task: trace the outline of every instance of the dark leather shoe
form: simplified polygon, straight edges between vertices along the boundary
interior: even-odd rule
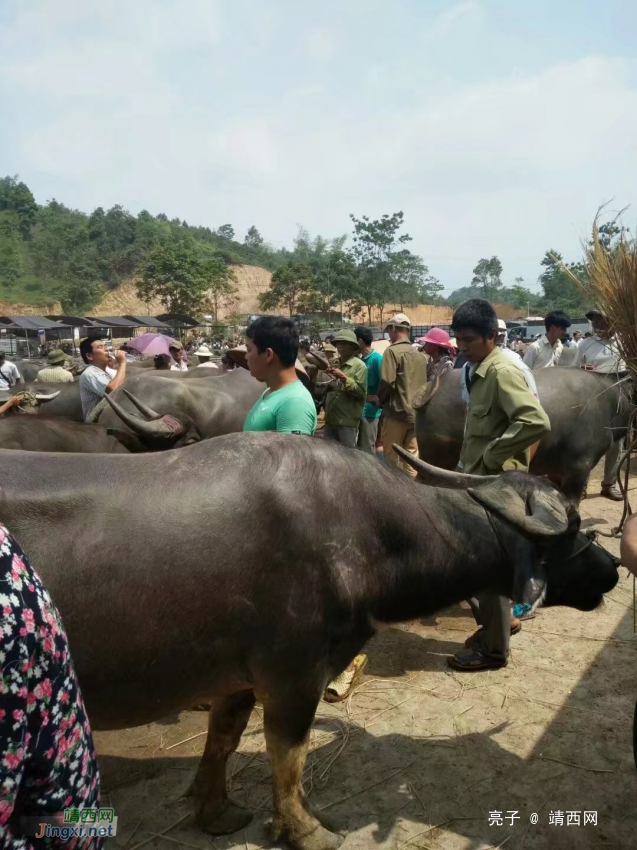
[[[607,486],[603,486],[601,490],[601,496],[608,499],[615,501],[623,501],[623,497],[619,488],[616,484]]]

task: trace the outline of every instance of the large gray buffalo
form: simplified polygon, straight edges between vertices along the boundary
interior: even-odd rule
[[[5,415],[0,418],[0,449],[44,452],[87,453],[121,453],[165,450],[191,444],[200,440],[200,436],[193,422],[184,414],[177,410],[163,416],[145,409],[143,438],[123,427],[109,428],[102,425],[76,422],[42,415]]]
[[[32,413],[43,413],[47,415],[78,422],[84,422],[82,410],[78,380],[73,383],[62,384],[58,383],[39,383],[28,385],[18,384],[7,394],[14,395],[25,392],[45,396],[56,396],[47,401],[45,408],[39,405],[33,407]]]
[[[117,410],[105,408],[97,419],[98,423],[107,427],[122,428],[122,423],[143,438],[149,430],[148,423],[137,415],[138,411],[126,391],[130,393],[146,407],[160,416],[178,411],[185,415],[194,423],[201,438],[205,439],[241,430],[246,416],[265,388],[244,369],[236,369],[226,374],[213,377],[190,377],[186,380],[177,380],[159,375],[127,376],[124,387],[116,390],[107,397],[117,406]],[[199,372],[208,372],[202,368]]]
[[[619,386],[614,378],[574,369],[548,368],[534,372],[540,400],[551,422],[551,432],[543,437],[531,463],[530,471],[537,475],[545,475],[555,482],[569,498],[579,502],[590,473],[613,442],[625,436],[630,412],[630,406],[625,385]],[[458,463],[463,436],[465,409],[460,390],[460,370],[455,370],[444,375],[428,401],[416,413],[416,431],[420,458],[445,469],[454,469]]]
[[[512,471],[492,480],[435,471],[418,461],[420,472],[448,489],[423,485],[366,454],[310,438],[266,433],[228,435],[160,455],[42,455],[8,451],[1,461],[0,520],[14,533],[45,582],[62,614],[91,721],[96,730],[145,724],[211,699],[208,740],[192,787],[199,825],[214,834],[230,833],[246,825],[251,815],[226,797],[227,758],[235,750],[257,699],[263,704],[266,744],[272,766],[275,841],[287,840],[296,850],[332,850],[343,838],[327,830],[312,813],[301,784],[310,729],[326,683],[343,670],[380,625],[424,616],[487,589],[533,604],[544,593],[544,605],[570,605],[586,612],[597,607],[618,580],[615,561],[579,531],[578,512],[549,482]]]

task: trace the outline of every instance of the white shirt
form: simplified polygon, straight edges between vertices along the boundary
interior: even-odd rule
[[[0,389],[7,389],[12,387],[21,380],[21,377],[17,366],[12,362],[5,360],[3,364],[0,367]]]
[[[579,368],[584,364],[589,364],[593,366],[593,371],[604,374],[626,371],[626,366],[614,340],[604,340],[595,335],[589,338],[582,340],[578,346],[573,365],[575,368]]]
[[[170,368],[171,371],[188,371],[188,364],[184,361],[176,362],[178,361],[173,361]]]
[[[553,347],[545,334],[538,340],[532,343],[527,350],[524,356],[524,363],[531,369],[537,369],[557,366],[563,351],[563,345],[558,339]]]
[[[527,385],[536,399],[539,399],[536,383],[534,378],[532,372],[517,353],[503,346],[498,346],[504,355],[514,363],[514,365],[522,371],[524,377]],[[461,373],[461,389],[463,399],[467,405],[470,399],[470,395],[466,383],[466,370],[462,366]],[[473,364],[469,370],[469,376],[472,377],[479,364]]]
[[[96,406],[106,396],[106,388],[110,382],[117,374],[116,370],[107,367],[103,370],[93,365],[89,365],[81,375],[79,379],[79,388],[84,419],[86,422]]]
[[[219,367],[214,363],[214,362],[210,361],[209,362],[199,363],[197,367],[195,368],[204,368],[202,367],[212,368],[218,370]]]

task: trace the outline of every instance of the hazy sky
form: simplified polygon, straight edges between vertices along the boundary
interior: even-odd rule
[[[415,249],[449,290],[470,282],[472,268],[481,256],[500,255],[507,283],[520,274],[534,287],[543,251],[553,247],[574,260],[599,203],[614,198],[613,209],[633,203],[637,182],[637,4],[631,0],[391,0],[0,0],[0,174],[20,174],[41,203],[52,197],[83,210],[120,203],[136,214],[142,208],[214,227],[230,221],[241,238],[251,223],[275,246],[290,244],[299,223],[327,237],[350,231],[349,212],[374,216],[403,209]],[[626,224],[635,223],[635,210],[628,211]]]

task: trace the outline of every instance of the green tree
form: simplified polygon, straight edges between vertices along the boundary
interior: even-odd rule
[[[412,254],[407,248],[392,254],[390,270],[392,283],[391,292],[391,300],[400,305],[401,312],[407,307],[425,303],[433,303],[443,287],[437,279],[429,275],[429,269],[420,256]]]
[[[471,282],[472,286],[479,287],[484,299],[493,302],[496,298],[498,292],[503,286],[501,278],[503,267],[496,255],[489,259],[485,258],[481,259],[473,270],[474,277]]]
[[[359,219],[350,214],[354,227],[352,254],[358,267],[358,273],[352,299],[357,306],[367,308],[370,322],[372,307],[377,307],[382,317],[384,306],[391,301],[392,285],[392,263],[393,255],[405,243],[412,240],[408,234],[397,235],[404,223],[404,216],[401,211],[391,215],[385,214],[378,220],[372,220],[365,215]]]
[[[256,249],[263,245],[264,241],[256,226],[252,225],[248,230],[243,243],[249,248]],[[234,237],[234,230],[233,235]]]
[[[562,255],[558,252],[552,250],[547,252],[541,262],[544,269],[539,278],[543,293],[540,305],[544,312],[548,312],[552,310],[561,310],[574,317],[581,316],[592,306],[583,292],[562,267]],[[586,268],[581,262],[566,264],[581,281],[585,280]]]
[[[234,227],[230,224],[224,224],[217,229],[217,234],[223,239],[229,241],[234,241],[235,235]]]
[[[235,277],[233,272],[220,256],[211,256],[203,260],[203,269],[207,284],[206,299],[214,316],[215,323],[218,323],[218,314],[221,306],[236,293],[237,289],[234,285]]]
[[[136,282],[137,292],[142,299],[147,301],[154,297],[158,297],[164,305],[168,313],[189,314],[199,314],[205,310],[207,291],[209,284],[209,271],[199,249],[194,241],[185,239],[181,240],[174,239],[169,242],[154,249],[146,259],[141,272],[141,279]]]
[[[19,278],[23,271],[21,248],[20,220],[17,212],[8,210],[0,211],[0,282],[6,286],[12,286]]]
[[[62,308],[67,313],[77,315],[84,315],[96,304],[103,292],[103,288],[98,276],[96,264],[90,249],[87,245],[83,250],[77,250],[65,265],[64,274],[64,283],[60,296]]]
[[[18,181],[19,176],[0,178],[0,211],[6,210],[13,211],[17,214],[20,233],[23,239],[28,239],[36,222],[38,209],[33,195],[26,184]]]
[[[259,302],[262,309],[267,311],[277,309],[284,305],[287,309],[290,317],[298,313],[300,305],[305,297],[305,305],[307,306],[309,296],[317,293],[313,286],[314,280],[311,268],[305,263],[292,261],[273,272],[270,288],[259,296]]]

